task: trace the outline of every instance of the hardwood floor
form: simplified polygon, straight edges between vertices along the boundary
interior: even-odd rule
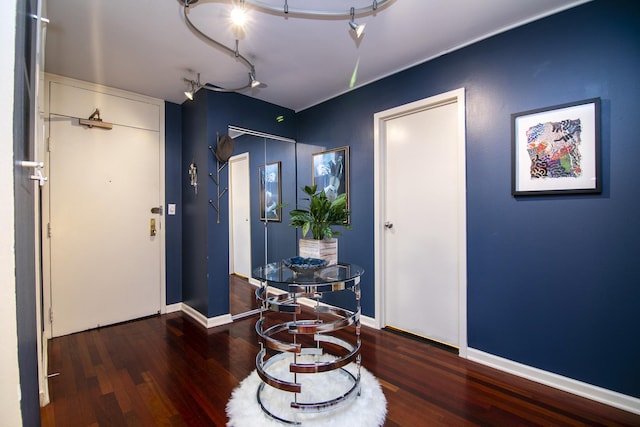
[[[256,316],[207,330],[182,313],[171,313],[57,338],[49,342],[49,374],[56,374],[49,382],[51,403],[41,410],[42,426],[225,426],[227,421],[225,407],[232,391],[253,369],[258,346],[254,326]],[[536,426],[640,426],[640,416],[623,411],[492,369],[460,358],[455,354],[432,345],[385,330],[380,331],[362,327],[362,364],[379,379],[388,402],[387,426]],[[232,288],[238,304],[242,304],[243,295],[251,296],[247,303],[252,304],[252,292],[249,286],[238,281]]]

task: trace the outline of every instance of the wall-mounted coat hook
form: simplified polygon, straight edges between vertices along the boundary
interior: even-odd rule
[[[219,210],[220,204],[220,200],[228,190],[228,186],[221,190],[219,185],[220,181],[220,173],[228,163],[227,161],[233,150],[233,140],[230,144],[226,139],[230,139],[226,134],[221,141],[218,133],[216,133],[217,145],[217,150],[221,152],[219,154],[212,145],[208,146],[209,149],[216,161],[216,175],[210,172],[209,176],[216,186],[217,194],[217,200],[215,204],[213,200],[209,200],[209,204],[216,210],[217,216],[217,223],[220,224],[220,214]],[[220,143],[224,141],[224,144]]]

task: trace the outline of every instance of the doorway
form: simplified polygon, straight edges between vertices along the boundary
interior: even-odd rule
[[[48,310],[47,332],[53,337],[134,319],[162,312],[164,308],[164,230],[162,224],[164,193],[163,102],[85,83],[55,78],[47,81],[48,99],[48,169],[49,181],[46,192],[44,222],[46,295],[45,306]],[[100,109],[101,119],[112,124],[112,129],[82,126],[78,119],[92,114],[97,105]]]
[[[249,152],[234,156],[229,159],[229,212],[230,210],[229,220],[230,264],[229,269],[230,273],[240,276],[248,280],[251,276],[251,229],[250,216],[251,210]]]
[[[466,357],[466,211],[465,158],[465,111],[464,88],[374,114],[375,208],[375,280],[376,322],[378,327],[390,327],[458,348],[461,356]]]

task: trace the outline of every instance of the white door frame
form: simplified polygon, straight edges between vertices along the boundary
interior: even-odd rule
[[[386,197],[385,193],[386,171],[386,161],[384,156],[386,140],[386,122],[395,118],[415,112],[453,102],[457,102],[458,124],[458,148],[460,161],[456,166],[459,179],[458,210],[458,243],[460,264],[458,271],[459,297],[459,356],[467,358],[467,288],[466,235],[466,137],[465,114],[465,92],[463,87],[448,92],[380,112],[374,114],[374,252],[375,308],[375,327],[380,328],[385,327],[385,265],[384,261],[385,245],[385,234],[384,230]]]
[[[49,88],[52,82],[76,87],[100,93],[157,105],[159,109],[158,118],[159,140],[159,176],[160,206],[163,206],[163,215],[157,218],[160,244],[160,296],[160,310],[162,314],[166,313],[166,236],[164,216],[166,212],[165,199],[165,104],[163,100],[133,93],[97,84],[52,74],[45,73],[45,84],[42,90],[44,94],[45,129],[45,142],[49,139],[50,92]],[[52,309],[51,302],[51,264],[50,247],[47,235],[47,225],[50,221],[49,214],[50,194],[46,185],[42,194],[43,209],[42,222],[43,278],[43,289],[44,335],[47,340],[52,337],[52,325],[49,314]],[[49,162],[48,153],[45,151],[45,176],[49,175],[48,166]]]

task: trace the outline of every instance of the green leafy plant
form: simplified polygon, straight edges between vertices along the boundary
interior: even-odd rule
[[[290,211],[291,220],[289,225],[300,228],[304,238],[311,231],[313,239],[318,240],[328,239],[343,234],[333,229],[332,226],[341,226],[347,229],[351,229],[348,223],[350,213],[347,209],[347,199],[346,193],[340,194],[332,201],[329,200],[323,190],[317,192],[317,185],[303,187],[303,191],[310,197],[303,199],[309,201],[309,209],[297,209]]]

